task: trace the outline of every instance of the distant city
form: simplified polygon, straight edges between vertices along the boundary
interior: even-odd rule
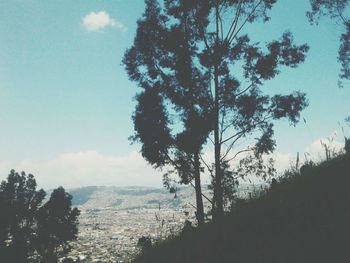
[[[71,190],[70,192],[73,196],[73,204],[81,210],[78,239],[72,243],[73,248],[69,255],[73,258],[78,258],[83,262],[89,263],[92,262],[127,262],[139,252],[137,245],[138,239],[143,236],[150,237],[153,241],[158,241],[170,236],[179,233],[187,220],[195,224],[195,196],[193,187],[181,187],[177,189],[176,193],[171,193],[165,189],[142,187],[100,187],[92,186]],[[262,186],[258,185],[241,184],[238,190],[238,195],[243,198],[249,196],[250,193]],[[211,197],[211,192],[208,187],[204,187],[203,195]],[[210,210],[210,203],[204,198],[204,206],[207,212]]]

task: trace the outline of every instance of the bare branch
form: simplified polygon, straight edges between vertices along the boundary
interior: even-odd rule
[[[224,159],[229,153],[232,149],[235,143],[243,136],[244,136],[244,133],[242,133],[237,136],[237,137],[230,145],[227,149],[224,155],[222,156],[221,161],[224,160]]]
[[[337,0],[337,1],[336,5],[338,14],[341,19],[345,25],[347,25],[349,21],[347,21],[349,20],[345,18],[342,11],[340,9],[339,4],[339,0]]]
[[[244,149],[246,150],[241,150],[236,153],[233,157],[227,160],[227,162],[229,162],[236,158],[239,154],[246,152],[252,151],[255,149]]]
[[[237,97],[242,95],[246,92],[251,88],[254,87],[255,84],[260,81],[260,78],[259,78],[255,80],[249,85],[249,86],[242,91],[236,94],[235,96]]]
[[[201,195],[208,201],[212,204],[213,204],[212,201],[213,200],[211,200],[201,192]],[[191,182],[190,181],[191,186],[195,188],[194,184]]]
[[[226,37],[225,39],[227,40],[231,38],[233,33],[234,33],[238,24],[238,21],[240,16],[243,0],[240,0],[234,19],[232,22]]]
[[[167,153],[167,156],[168,160],[172,163],[175,168],[179,170],[179,168],[177,164],[176,165],[176,161],[175,163]],[[201,195],[212,204],[212,201],[206,196],[201,192]],[[195,189],[195,187],[191,181],[190,184],[194,187]]]
[[[232,35],[228,40],[230,45],[232,43],[233,39],[237,38],[236,37],[245,25],[249,20],[251,16],[255,13],[256,10],[263,1],[264,0],[260,0],[254,7],[247,17],[246,18],[245,20],[242,24],[234,34],[233,35],[233,31],[231,35]]]
[[[216,13],[216,44],[218,44],[219,40],[219,10],[218,1],[216,1],[216,9],[215,7]]]
[[[220,26],[218,29],[219,29],[220,32],[221,30],[221,40],[223,40],[223,24],[222,19],[220,14],[220,10],[218,13],[218,17]]]
[[[180,169],[180,168],[177,163],[173,160],[172,159],[167,152],[166,156],[169,162],[178,170]]]
[[[231,122],[223,128],[223,133],[228,129],[235,123],[233,121]]]
[[[212,138],[211,139],[209,135],[208,138],[211,142],[214,146],[215,144]]]
[[[253,129],[257,126],[267,121],[267,120],[272,118],[272,116],[270,115],[264,116],[262,120],[250,125],[249,126],[249,127],[237,133],[222,141],[222,144],[227,142],[234,138],[242,133],[245,133],[250,130]]]
[[[192,204],[188,202],[187,204],[188,204],[194,208],[195,209],[197,209],[197,207]]]
[[[237,136],[238,136],[243,133],[244,134],[247,129],[244,130],[239,132],[238,132],[235,134],[229,137],[221,142],[223,144],[229,141]]]
[[[210,173],[211,177],[213,178],[214,177],[213,172],[213,171],[207,163],[203,158],[201,154],[199,155],[201,160],[204,164]]]

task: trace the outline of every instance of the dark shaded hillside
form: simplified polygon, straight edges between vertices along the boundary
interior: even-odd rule
[[[85,204],[90,198],[91,195],[95,192],[98,187],[94,186],[90,186],[88,187],[87,187],[76,189],[71,190],[70,193],[73,196],[72,203],[74,206],[81,205]]]
[[[175,237],[163,243],[145,251],[134,263],[180,262],[203,263],[225,262],[252,263],[266,262],[271,263],[296,263],[329,262],[350,263],[350,154],[322,163],[315,167],[304,167],[302,175],[294,173],[290,173],[260,198],[242,202],[235,207],[230,215],[227,215],[220,225],[207,224],[201,229],[191,229],[183,232],[179,237]]]

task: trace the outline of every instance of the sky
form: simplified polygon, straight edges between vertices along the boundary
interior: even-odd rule
[[[132,115],[135,105],[134,97],[139,90],[128,78],[121,62],[125,50],[132,45],[137,21],[144,11],[144,1],[138,0],[0,0],[0,180],[5,179],[11,169],[33,173],[40,187],[51,188],[61,185],[67,188],[91,185],[123,185],[162,186],[161,172],[153,170],[139,154],[140,144],[131,145],[128,137],[133,135]],[[296,153],[313,153],[315,157],[323,153],[320,140],[336,135],[333,144],[337,149],[342,146],[343,135],[341,126],[349,136],[350,132],[343,120],[349,115],[350,87],[346,82],[344,88],[338,88],[339,65],[336,59],[342,27],[327,19],[323,19],[318,27],[309,25],[305,13],[309,8],[307,0],[279,0],[271,12],[270,23],[250,26],[247,30],[254,40],[263,42],[279,38],[285,30],[291,30],[297,44],[309,43],[310,48],[305,63],[294,69],[284,69],[278,77],[264,85],[273,93],[286,93],[296,90],[306,92],[310,105],[302,114],[303,121],[293,128],[283,121],[277,124],[275,130],[277,145],[275,156],[280,169],[287,168]]]

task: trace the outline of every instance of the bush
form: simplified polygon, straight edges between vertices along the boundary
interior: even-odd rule
[[[344,148],[346,153],[349,154],[350,154],[350,139],[349,138],[345,138],[345,147]]]
[[[141,249],[142,253],[146,253],[152,246],[152,242],[150,237],[141,236],[143,237],[139,238],[137,245],[142,248]]]

